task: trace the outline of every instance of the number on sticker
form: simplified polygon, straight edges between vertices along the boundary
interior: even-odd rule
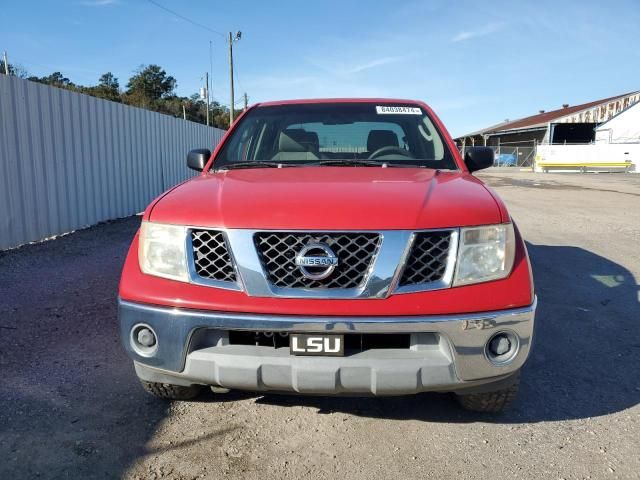
[[[418,107],[394,106],[376,106],[376,110],[378,114],[404,114],[417,115],[421,115],[422,113],[421,109]]]

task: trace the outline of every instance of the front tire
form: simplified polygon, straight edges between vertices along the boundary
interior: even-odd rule
[[[457,399],[459,404],[466,410],[485,413],[495,413],[500,412],[508,408],[516,398],[519,386],[520,378],[519,373],[515,380],[509,387],[490,392],[477,393],[473,394],[456,394]]]
[[[167,400],[187,400],[192,399],[200,393],[201,387],[200,385],[183,386],[164,383],[141,381],[142,387],[147,392],[157,397]]]

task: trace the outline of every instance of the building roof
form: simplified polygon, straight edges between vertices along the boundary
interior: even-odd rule
[[[599,124],[596,130],[603,130],[608,128],[610,123],[614,121],[618,121],[620,116],[625,115],[629,116],[628,112],[633,111],[632,115],[637,114],[640,108],[640,101],[619,112],[614,115],[609,119],[603,123]]]
[[[636,92],[631,92],[606,98],[582,104],[560,108],[556,110],[545,112],[511,121],[507,121],[482,130],[465,135],[459,138],[485,134],[489,134],[497,132],[503,132],[513,130],[541,128],[546,127],[549,122],[585,110],[595,107],[601,104],[607,103],[626,96],[631,95]]]
[[[491,132],[501,130],[502,125],[506,125],[511,122],[507,120],[499,123],[464,135],[464,137],[471,137],[485,134]]]
[[[617,143],[625,143],[640,144],[640,102],[638,102],[620,112],[607,121],[599,125],[596,129],[596,142]]]

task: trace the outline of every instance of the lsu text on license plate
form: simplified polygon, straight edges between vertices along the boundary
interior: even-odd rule
[[[301,334],[290,334],[290,354],[295,355],[320,356],[344,356],[344,335]]]

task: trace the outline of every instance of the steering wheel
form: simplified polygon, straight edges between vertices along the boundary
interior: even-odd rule
[[[408,158],[415,158],[410,152],[402,148],[395,146],[385,146],[376,150],[369,155],[368,159],[375,159],[382,156],[392,154],[398,154]]]

